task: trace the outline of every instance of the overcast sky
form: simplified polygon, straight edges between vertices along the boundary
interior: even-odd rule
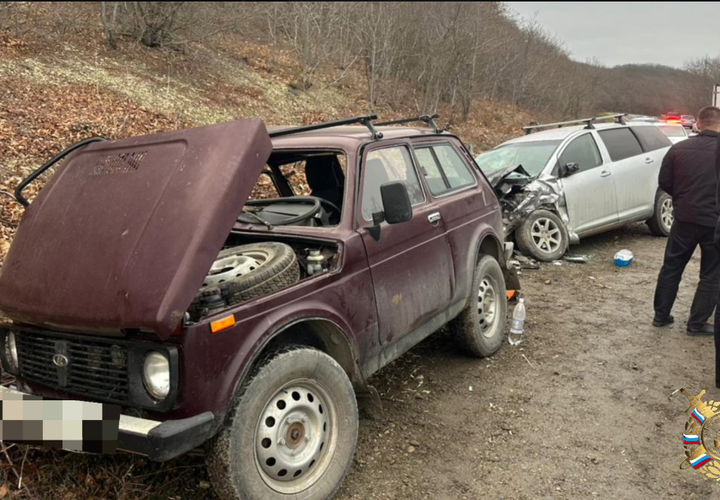
[[[574,59],[584,62],[594,57],[606,66],[634,63],[649,63],[680,67],[688,60],[708,54],[714,57],[720,55],[720,2],[651,2],[647,3],[635,2],[507,2],[512,9],[525,19],[535,17],[546,30],[561,41]]]

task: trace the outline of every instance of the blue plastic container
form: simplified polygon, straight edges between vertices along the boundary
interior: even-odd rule
[[[615,264],[620,267],[626,267],[631,264],[633,259],[633,255],[631,251],[626,249],[624,249],[615,254],[614,259]]]

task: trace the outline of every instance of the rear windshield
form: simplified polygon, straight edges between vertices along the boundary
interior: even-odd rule
[[[657,126],[667,137],[684,137],[685,135],[684,129],[680,126]]]
[[[516,167],[520,165],[533,177],[539,175],[547,164],[551,156],[560,144],[561,140],[548,140],[546,141],[538,141],[514,143],[503,145],[482,154],[476,157],[476,161],[480,168],[486,175],[490,175],[507,167]]]

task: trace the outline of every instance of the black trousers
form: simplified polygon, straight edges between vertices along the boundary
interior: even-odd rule
[[[712,314],[717,302],[720,289],[720,252],[714,244],[714,228],[675,220],[666,247],[663,265],[659,274],[654,300],[655,316],[660,320],[668,317],[675,301],[682,276],[687,264],[699,244],[701,251],[700,278],[693,301],[688,322],[688,328],[700,328],[705,325]]]

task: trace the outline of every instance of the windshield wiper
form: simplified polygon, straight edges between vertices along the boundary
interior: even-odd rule
[[[272,224],[265,220],[260,217],[254,213],[249,211],[242,210],[242,212],[240,213],[246,214],[263,224],[270,230],[274,229],[273,228]]]

